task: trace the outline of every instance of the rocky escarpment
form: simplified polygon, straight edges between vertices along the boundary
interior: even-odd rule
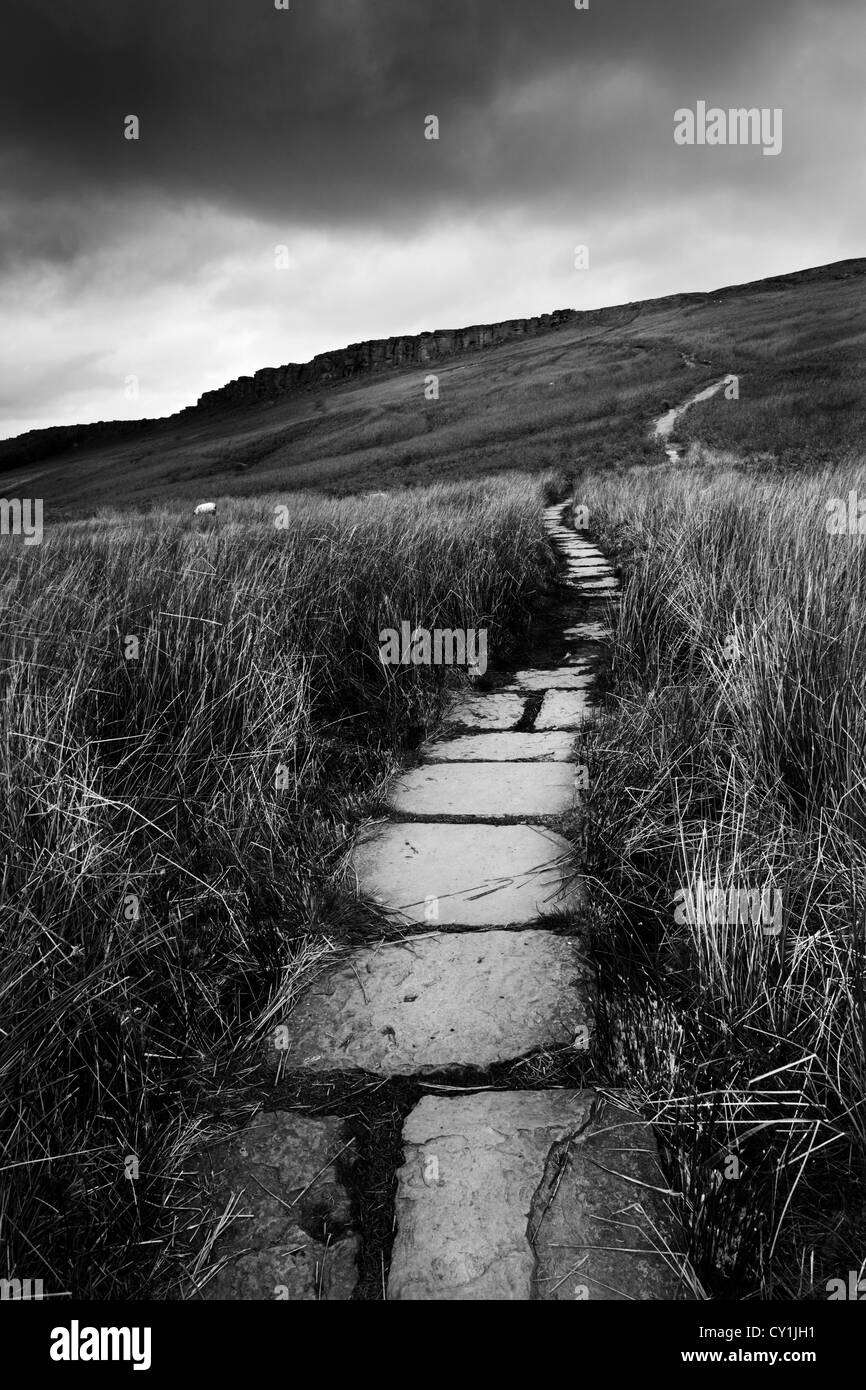
[[[636,319],[643,311],[656,307],[697,307],[709,301],[735,297],[744,292],[782,290],[810,280],[843,279],[866,273],[866,260],[852,260],[706,293],[685,293],[592,310],[562,310],[529,318],[512,319],[492,324],[366,341],[314,357],[310,362],[262,369],[253,375],[241,377],[216,390],[202,394],[196,406],[181,412],[184,416],[195,410],[218,409],[273,399],[285,393],[337,383],[395,368],[422,367],[466,353],[497,346],[518,339],[543,335],[568,325],[622,326]]]
[[[527,319],[516,319],[490,325],[481,325],[366,341],[317,356],[307,363],[290,363],[279,367],[262,369],[251,376],[243,376],[218,389],[202,395],[195,409],[206,409],[265,400],[295,390],[331,384],[395,368],[423,366],[465,353],[492,347],[517,339],[545,334],[579,318],[587,320],[591,315],[572,310],[563,310]]]
[[[311,361],[261,369],[252,376],[243,376],[201,396],[195,406],[186,407],[172,416],[157,420],[107,421],[34,430],[0,443],[0,470],[49,458],[86,445],[108,443],[172,428],[175,423],[215,412],[273,400],[292,392],[325,386],[384,371],[427,364],[526,337],[540,336],[575,320],[620,322],[624,310],[614,308],[586,312],[563,310],[526,319],[361,342],[314,357]]]
[[[52,427],[30,431],[0,443],[0,469],[11,468],[56,456],[81,447],[104,443],[108,444],[131,437],[139,437],[166,423],[164,420],[139,419],[133,420],[100,421],[84,424]]]

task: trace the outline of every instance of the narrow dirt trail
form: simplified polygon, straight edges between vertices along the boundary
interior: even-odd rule
[[[498,1089],[495,1069],[539,1054],[580,1054],[592,1075],[593,981],[581,928],[582,887],[574,845],[554,827],[578,813],[583,770],[577,764],[579,735],[593,717],[612,604],[618,602],[619,582],[599,549],[564,521],[568,507],[548,507],[544,523],[560,560],[560,576],[550,611],[545,663],[501,675],[487,692],[469,691],[455,700],[436,735],[421,749],[419,764],[396,778],[388,794],[389,817],[361,838],[352,856],[359,887],[410,934],[357,948],[324,971],[284,1023],[287,1051],[275,1050],[272,1061],[339,1087],[352,1077],[380,1077],[383,1085],[424,1077],[430,1087],[405,1115],[393,1213],[394,1239],[385,1295],[389,1300],[477,1300],[672,1299],[678,1294],[676,1259],[659,1250],[670,1224],[653,1133],[634,1113],[590,1088]],[[227,1265],[203,1295],[216,1298],[268,1297],[262,1287],[288,1288],[288,1298],[351,1298],[360,1238],[335,1161],[351,1140],[337,1117],[314,1119],[284,1111],[262,1116],[212,1158],[221,1202],[253,1206],[244,1233],[251,1247],[226,1246]],[[316,1213],[327,1207],[325,1223],[303,1216],[298,1191]],[[477,1087],[448,1084],[481,1073]]]

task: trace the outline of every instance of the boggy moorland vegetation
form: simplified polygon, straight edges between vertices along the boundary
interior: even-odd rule
[[[549,565],[535,483],[514,478],[432,488],[400,498],[337,501],[293,496],[288,529],[275,528],[275,509],[286,496],[223,507],[218,529],[198,531],[179,513],[114,514],[54,529],[37,548],[10,539],[2,548],[2,808],[0,1130],[4,1137],[0,1217],[3,1275],[42,1279],[46,1294],[97,1298],[164,1297],[177,1285],[177,1258],[187,1224],[184,1165],[210,1131],[211,1115],[259,1058],[269,1019],[283,1015],[306,974],[357,920],[357,903],[340,879],[347,843],[406,741],[434,720],[446,683],[468,679],[452,667],[385,667],[379,659],[379,629],[409,621],[445,628],[486,628],[499,652],[525,626]]]
[[[827,502],[863,485],[863,471],[833,470],[788,479],[715,467],[706,453],[694,465],[579,479],[580,494],[593,498],[597,535],[623,566],[624,588],[613,653],[614,686],[604,719],[593,729],[589,840],[595,878],[595,942],[602,986],[601,1056],[610,1081],[636,1089],[667,1145],[673,1185],[683,1193],[689,1255],[707,1290],[726,1297],[826,1298],[828,1282],[862,1270],[866,1227],[866,919],[863,912],[866,875],[866,638],[862,618],[866,587],[864,536],[829,532]],[[743,885],[781,895],[781,931],[731,919],[713,897]],[[678,891],[710,889],[692,920],[674,910]]]
[[[265,1030],[357,919],[358,906],[342,875],[346,845],[409,741],[435,721],[448,671],[381,666],[377,630],[404,615],[448,627],[487,625],[499,654],[526,625],[548,572],[540,506],[573,480],[511,478],[360,501],[292,498],[292,529],[276,532],[269,500],[235,504],[217,531],[198,532],[177,515],[111,516],[58,529],[30,554],[4,546],[3,959],[4,1246],[8,1266],[88,1297],[169,1296],[182,1274],[187,1160],[256,1067]],[[599,1085],[624,1087],[658,1127],[697,1285],[707,1296],[825,1298],[827,1281],[860,1267],[866,1160],[864,954],[864,690],[866,643],[860,621],[866,566],[859,537],[828,534],[825,504],[858,480],[846,471],[791,480],[715,467],[708,455],[700,465],[577,475],[596,535],[622,565],[623,589],[606,710],[587,738],[590,925],[600,993],[595,1068]],[[674,916],[677,890],[699,884],[773,886],[784,901],[782,932]]]

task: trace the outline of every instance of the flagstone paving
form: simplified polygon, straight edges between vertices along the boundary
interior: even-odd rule
[[[516,686],[532,691],[542,691],[551,689],[568,690],[588,689],[594,680],[594,672],[584,664],[580,666],[562,667],[549,670],[542,669],[516,672],[512,679]]]
[[[400,942],[355,950],[348,960],[327,970],[294,1010],[286,1066],[316,1072],[367,1070],[379,1075],[419,1075],[467,1066],[482,1068],[524,1056],[536,1049],[571,1045],[580,1028],[589,1029],[586,979],[588,972],[578,939],[541,930],[524,932],[428,933]]]
[[[392,783],[387,804],[400,814],[423,818],[441,818],[493,822],[563,815],[572,809],[574,801],[574,771],[563,763],[506,763],[499,761],[488,764],[427,765],[405,773]]]
[[[592,978],[580,929],[583,893],[573,844],[544,822],[574,813],[582,776],[579,731],[594,714],[596,679],[619,585],[611,566],[586,534],[565,525],[568,507],[547,507],[543,524],[562,561],[557,593],[546,615],[547,663],[485,678],[492,688],[469,690],[450,703],[438,732],[385,793],[389,817],[358,836],[349,859],[360,895],[379,905],[405,936],[355,948],[323,969],[270,1042],[269,1061],[282,1074],[322,1077],[330,1091],[340,1077],[431,1078],[434,1086],[538,1055],[582,1053],[592,1065]],[[488,1087],[454,1097],[426,1096],[406,1116],[403,1131],[404,1162],[397,1176],[394,1243],[386,1296],[392,1300],[461,1300],[657,1299],[677,1297],[676,1254],[657,1254],[667,1218],[654,1138],[647,1125],[587,1090],[499,1090]],[[261,1183],[286,1212],[255,1196],[253,1219],[267,1230],[248,1255],[232,1247],[233,1258],[218,1287],[234,1298],[274,1297],[265,1286],[289,1283],[290,1297],[307,1298],[315,1286],[329,1299],[351,1295],[356,1239],[339,1190],[332,1192],[335,1249],[310,1251],[308,1230],[284,1189],[296,1182],[277,1165]],[[561,616],[561,634],[550,637],[550,625]]]
[[[530,761],[575,761],[575,738],[571,733],[555,731],[544,733],[532,731],[525,733],[512,732],[465,735],[452,739],[429,741],[421,749],[424,763],[433,764],[441,762]]]
[[[664,1200],[665,1181],[657,1162],[651,1130],[622,1108],[598,1102],[594,1092],[561,1089],[531,1092],[487,1092],[458,1098],[427,1096],[412,1110],[403,1127],[404,1164],[399,1172],[396,1206],[397,1231],[388,1285],[390,1300],[489,1300],[520,1301],[676,1299],[680,1286],[674,1252],[666,1251],[663,1230],[672,1224]]]
[[[447,712],[444,721],[446,725],[459,725],[470,729],[504,730],[511,729],[521,718],[524,708],[524,702],[518,695],[511,693],[496,693],[486,695],[466,696],[455,702],[451,709]]]
[[[341,1173],[354,1162],[353,1141],[343,1120],[333,1117],[314,1119],[284,1111],[259,1115],[235,1135],[210,1149],[201,1162],[213,1216],[224,1227],[214,1249],[223,1267],[196,1292],[204,1300],[234,1301],[286,1299],[293,1301],[341,1301],[351,1299],[357,1285],[357,1259],[361,1242],[354,1226],[350,1197]]]
[[[350,859],[364,893],[409,922],[478,927],[506,926],[536,921],[543,913],[568,908],[577,890],[570,843],[550,830],[537,826],[408,822],[388,822],[359,839]]]
[[[585,691],[574,691],[550,690],[544,696],[540,711],[535,722],[535,728],[541,731],[557,729],[579,729],[592,714],[595,706]]]

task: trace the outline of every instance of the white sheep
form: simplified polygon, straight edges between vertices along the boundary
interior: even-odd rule
[[[195,507],[195,515],[216,514],[216,503],[201,503]]]

